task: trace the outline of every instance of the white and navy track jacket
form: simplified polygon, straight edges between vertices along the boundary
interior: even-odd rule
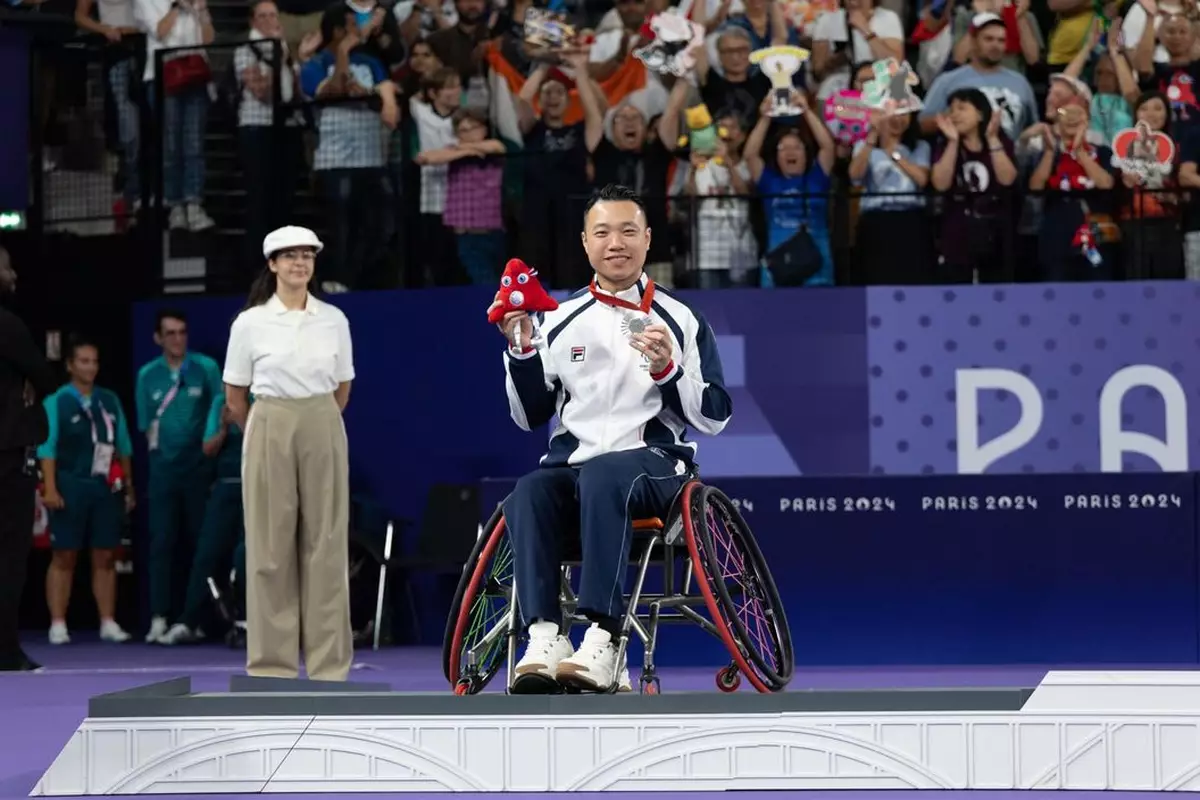
[[[733,413],[713,332],[704,318],[667,291],[656,286],[649,317],[669,330],[673,346],[672,366],[656,380],[650,375],[648,359],[629,344],[628,323],[640,313],[599,302],[586,287],[561,303],[557,310],[537,316],[543,344],[523,354],[509,348],[505,353],[506,386],[512,419],[527,432],[555,419],[547,454],[540,460],[543,466],[576,466],[602,454],[652,446],[694,465],[697,444],[686,440],[687,426],[711,435],[722,431]],[[636,304],[642,302],[647,282],[644,275],[635,286],[613,296]]]

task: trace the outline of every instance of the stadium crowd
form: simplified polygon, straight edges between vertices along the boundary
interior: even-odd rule
[[[1200,214],[1188,191],[1200,187],[1197,131],[1200,11],[1193,0],[878,0],[679,0],[620,0],[606,9],[585,0],[556,0],[552,10],[572,26],[559,46],[530,35],[525,16],[543,0],[261,0],[250,8],[249,42],[237,49],[230,68],[247,200],[248,261],[263,233],[293,217],[296,183],[307,171],[322,202],[323,289],[334,292],[360,287],[406,232],[406,285],[493,284],[509,254],[520,254],[556,286],[582,285],[589,273],[575,230],[590,189],[613,182],[634,186],[650,200],[654,238],[649,271],[660,283],[703,287],[1200,277]],[[146,35],[145,81],[155,81],[154,52],[163,48],[164,197],[171,227],[202,231],[214,226],[203,205],[205,111],[223,77],[176,48],[212,43],[215,34],[206,0],[105,0],[93,21],[90,0],[79,0],[79,24],[119,41],[128,30]],[[889,57],[912,64],[924,107],[907,114],[863,110],[860,130],[828,113],[846,89],[862,90]],[[653,71],[636,54],[653,36],[647,21],[666,11],[703,25],[707,40],[682,78]],[[811,55],[792,81],[801,113],[787,118],[765,114],[777,94],[751,53],[778,44],[804,47]],[[1146,125],[1136,143],[1159,149],[1165,168],[1140,173],[1117,166],[1113,141],[1140,122]],[[689,150],[688,137],[714,125],[720,137],[713,152]]]

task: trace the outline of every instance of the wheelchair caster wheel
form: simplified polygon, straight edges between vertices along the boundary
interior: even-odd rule
[[[736,667],[731,666],[719,670],[716,676],[716,683],[719,690],[725,693],[731,693],[737,691],[741,684],[742,680],[741,676]]]
[[[660,680],[656,677],[642,678],[640,682],[640,690],[643,695],[660,695],[661,691]]]
[[[474,695],[479,692],[482,687],[472,678],[465,677],[458,680],[454,688],[454,694],[458,696]]]

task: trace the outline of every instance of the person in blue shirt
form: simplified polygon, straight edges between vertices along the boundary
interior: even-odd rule
[[[152,623],[145,641],[156,644],[166,632],[171,611],[182,606],[183,590],[191,564],[191,551],[198,540],[214,466],[203,454],[204,431],[214,399],[224,394],[217,362],[202,354],[189,352],[187,320],[184,312],[165,310],[158,313],[154,342],[162,347],[164,354],[142,367],[137,376],[136,399],[138,429],[145,434],[149,456],[148,516],[150,545],[149,574]]]
[[[793,265],[792,270],[804,276],[799,282],[805,285],[833,285],[833,270],[828,219],[827,196],[831,188],[831,176],[836,158],[836,143],[821,119],[808,105],[801,93],[794,92],[791,99],[793,105],[804,109],[805,125],[799,128],[789,126],[776,133],[771,131],[773,119],[769,116],[773,99],[769,94],[760,108],[760,117],[749,135],[743,148],[743,157],[763,202],[767,225],[767,263],[771,264],[774,256],[790,253],[792,260],[809,262]],[[796,282],[773,274],[772,269],[763,269],[763,286],[790,284]],[[774,143],[766,147],[768,133],[772,133]]]
[[[59,645],[70,642],[66,618],[79,550],[89,544],[91,548],[92,587],[99,614],[101,639],[112,642],[126,642],[130,637],[115,620],[117,582],[115,563],[125,524],[125,515],[134,507],[135,497],[131,477],[132,446],[125,415],[116,394],[95,384],[99,366],[98,348],[87,339],[75,339],[68,344],[66,366],[71,381],[43,400],[49,423],[49,437],[37,450],[43,474],[42,500],[50,512],[49,527],[53,553],[46,579],[46,593],[51,619],[49,643]]]
[[[241,468],[243,432],[234,420],[223,395],[214,398],[204,436],[203,452],[216,461],[216,480],[211,489],[187,589],[184,611],[160,640],[160,644],[171,645],[190,643],[204,638],[203,622],[210,595],[208,583],[232,559],[237,576],[236,585],[244,592],[245,558]]]
[[[327,7],[321,21],[322,48],[301,67],[300,86],[305,97],[318,101],[318,146],[314,153],[312,168],[319,178],[320,191],[326,203],[331,246],[322,270],[322,287],[331,292],[355,287],[363,265],[375,260],[380,245],[379,198],[384,178],[386,129],[396,129],[400,116],[396,85],[389,80],[384,64],[370,52],[374,49],[369,45],[378,32],[378,26],[370,21],[362,28],[353,10],[343,1]],[[373,107],[364,100],[377,95],[380,105]],[[365,98],[357,102],[347,102],[352,98]]]

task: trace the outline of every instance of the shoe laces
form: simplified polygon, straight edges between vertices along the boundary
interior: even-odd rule
[[[528,644],[527,651],[527,655],[536,655],[540,656],[552,653],[555,648],[558,637],[553,636],[549,637],[531,637]]]
[[[602,635],[593,635],[589,629],[576,655],[579,659],[585,658],[594,661],[609,657],[614,653],[615,649],[611,640],[604,641]]]

